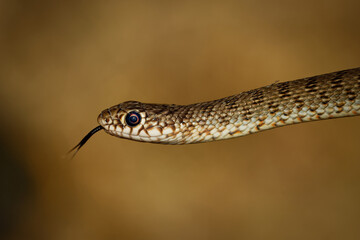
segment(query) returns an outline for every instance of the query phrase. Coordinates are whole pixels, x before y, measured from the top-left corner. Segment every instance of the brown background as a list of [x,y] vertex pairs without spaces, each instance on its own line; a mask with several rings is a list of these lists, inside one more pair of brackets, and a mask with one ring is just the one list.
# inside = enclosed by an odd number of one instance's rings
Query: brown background
[[232,140],[185,146],[167,146],[133,142],[112,137],[103,132],[96,134],[71,162],[61,157],[95,126],[98,113],[105,108],[127,100],[149,102],[185,104],[219,98],[273,83],[360,66],[360,4],[359,0],[295,1],[219,1],[48,1],[2,0],[0,4],[0,103],[1,110],[0,164],[0,238],[17,239],[190,239],[360,239],[360,118],[356,117],[296,125]]

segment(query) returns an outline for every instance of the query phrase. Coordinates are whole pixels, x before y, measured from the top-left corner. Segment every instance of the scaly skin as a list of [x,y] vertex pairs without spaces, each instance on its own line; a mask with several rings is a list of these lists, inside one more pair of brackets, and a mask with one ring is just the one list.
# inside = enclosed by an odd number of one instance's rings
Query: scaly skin
[[[150,104],[133,101],[125,102],[102,111],[98,118],[99,124],[104,128],[106,132],[114,136],[139,141],[168,144],[184,144],[204,142],[225,139],[242,136],[269,129],[297,123],[358,115],[360,114],[360,68],[346,70],[287,82],[278,83],[217,100],[187,105]],[[125,115],[133,110],[141,115],[141,122],[137,126],[131,127],[126,124]]]

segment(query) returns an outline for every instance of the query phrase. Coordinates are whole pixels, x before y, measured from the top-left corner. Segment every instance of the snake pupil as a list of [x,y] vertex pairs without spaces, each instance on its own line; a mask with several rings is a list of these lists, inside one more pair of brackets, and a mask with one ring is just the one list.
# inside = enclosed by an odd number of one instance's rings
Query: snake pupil
[[139,124],[141,119],[141,118],[140,114],[134,111],[133,112],[129,112],[126,116],[125,120],[126,120],[127,125],[133,127]]

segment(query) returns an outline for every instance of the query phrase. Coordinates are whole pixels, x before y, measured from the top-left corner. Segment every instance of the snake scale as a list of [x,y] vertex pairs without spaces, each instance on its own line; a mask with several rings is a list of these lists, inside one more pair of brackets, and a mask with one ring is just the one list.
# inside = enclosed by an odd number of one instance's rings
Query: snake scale
[[286,82],[276,83],[235,95],[216,100],[186,105],[164,104],[151,104],[134,101],[127,101],[104,110],[100,114],[97,120],[100,125],[88,133],[78,145],[73,148],[79,150],[92,135],[98,131],[102,130],[114,136],[138,141],[167,144],[185,144],[205,142],[232,138],[246,135],[269,129],[297,123],[360,115],[360,68],[355,68]]

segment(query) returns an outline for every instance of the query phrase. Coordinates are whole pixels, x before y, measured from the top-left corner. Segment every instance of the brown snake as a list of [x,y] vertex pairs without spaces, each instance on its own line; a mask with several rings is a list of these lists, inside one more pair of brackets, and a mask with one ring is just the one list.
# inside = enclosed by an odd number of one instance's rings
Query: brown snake
[[292,81],[277,83],[217,100],[187,105],[163,104],[151,104],[134,101],[127,101],[104,110],[100,114],[97,120],[100,125],[88,133],[77,146],[72,149],[78,151],[93,134],[102,129],[114,136],[138,141],[168,144],[184,144],[204,142],[225,139],[242,136],[273,128],[297,123],[343,117],[360,115],[360,68],[350,69]]

